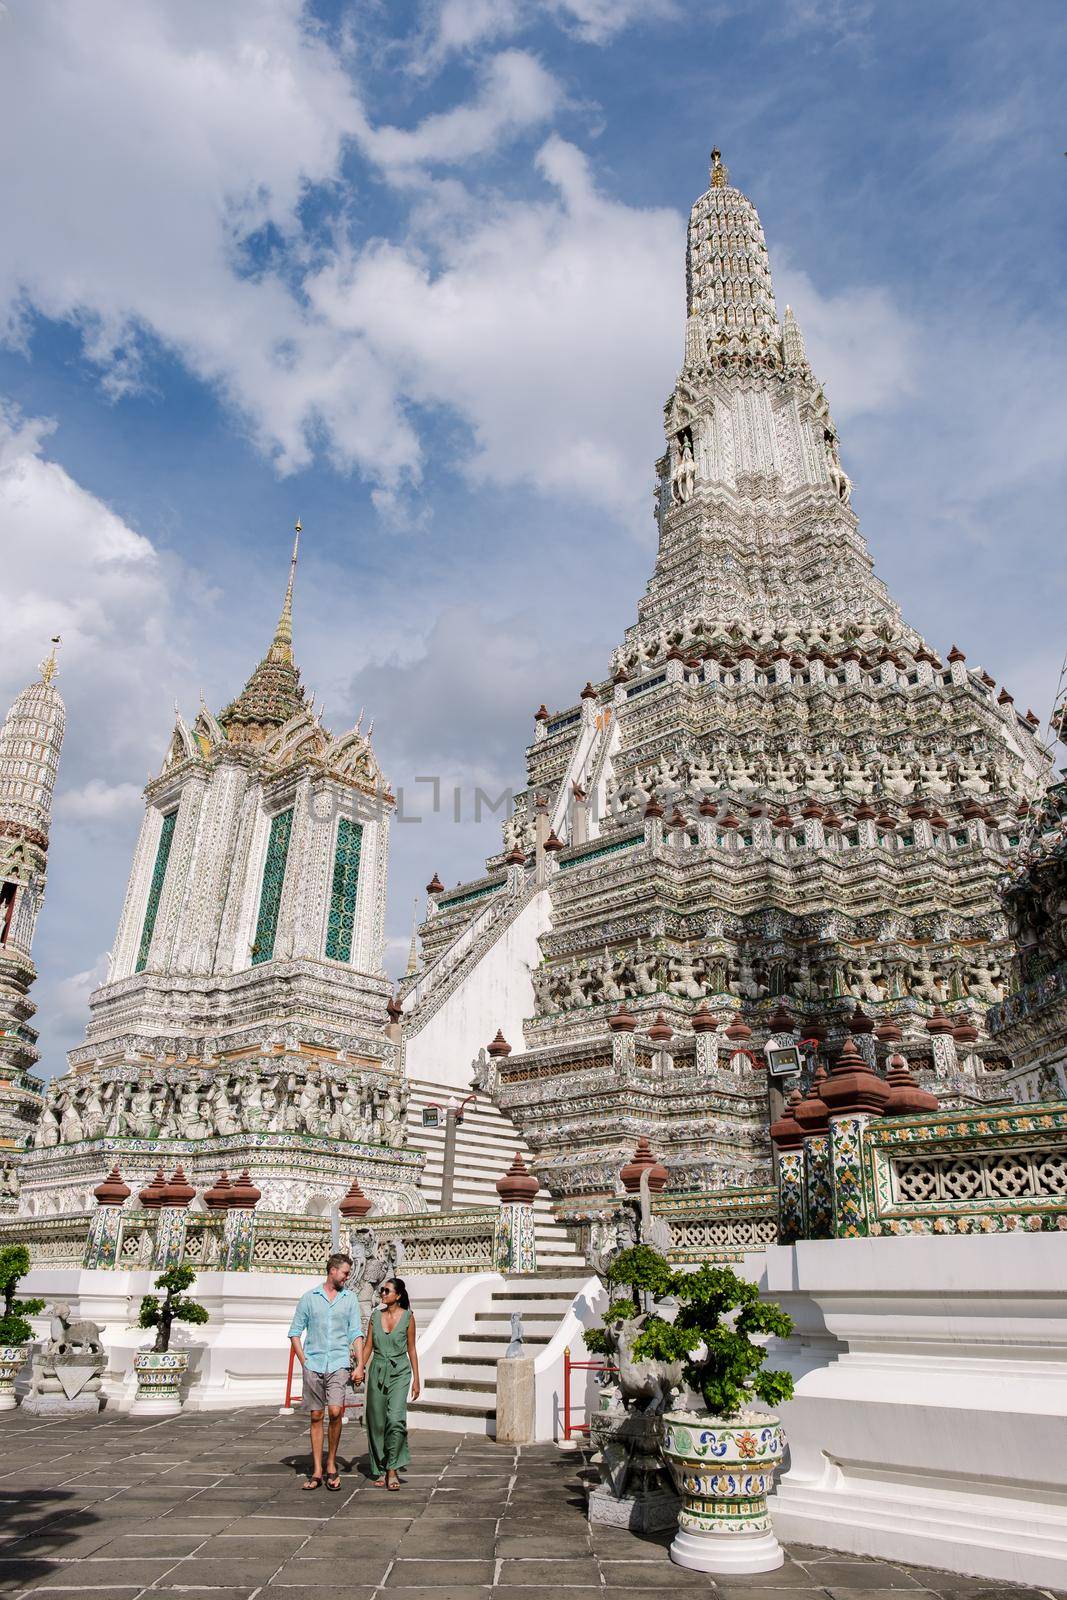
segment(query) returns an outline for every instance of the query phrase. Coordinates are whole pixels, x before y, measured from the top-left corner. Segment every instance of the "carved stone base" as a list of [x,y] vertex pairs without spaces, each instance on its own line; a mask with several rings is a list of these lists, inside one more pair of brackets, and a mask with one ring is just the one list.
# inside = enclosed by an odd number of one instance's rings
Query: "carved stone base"
[[36,1415],[48,1417],[64,1417],[97,1413],[101,1407],[101,1394],[95,1389],[89,1392],[81,1392],[70,1400],[63,1392],[28,1394],[22,1402],[22,1410]]
[[677,1495],[667,1489],[625,1496],[618,1500],[605,1485],[599,1485],[589,1493],[588,1518],[590,1523],[628,1529],[634,1532],[656,1532],[673,1528],[677,1522],[680,1501]]

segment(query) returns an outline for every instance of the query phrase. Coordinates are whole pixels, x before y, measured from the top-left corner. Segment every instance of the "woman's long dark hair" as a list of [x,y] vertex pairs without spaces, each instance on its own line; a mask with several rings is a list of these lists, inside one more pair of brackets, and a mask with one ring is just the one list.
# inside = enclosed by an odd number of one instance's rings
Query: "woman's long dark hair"
[[402,1309],[406,1310],[410,1310],[410,1301],[404,1280],[398,1277],[392,1277],[384,1280],[385,1284],[391,1283],[396,1290],[398,1302]]

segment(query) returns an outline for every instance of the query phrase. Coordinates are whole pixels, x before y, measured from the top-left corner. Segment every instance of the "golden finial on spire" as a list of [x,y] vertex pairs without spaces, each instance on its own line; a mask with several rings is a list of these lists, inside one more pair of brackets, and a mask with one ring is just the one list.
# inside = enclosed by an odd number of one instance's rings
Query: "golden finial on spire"
[[729,180],[729,173],[721,158],[721,152],[717,146],[711,152],[710,184],[714,188],[724,188],[728,186]]
[[51,637],[51,650],[45,661],[41,663],[39,668],[43,683],[50,684],[58,670],[56,656],[57,647],[61,644],[61,636],[57,635]]
[[271,658],[292,662],[292,603],[302,524],[298,517],[294,529],[294,538],[287,587],[282,609],[270,653]]

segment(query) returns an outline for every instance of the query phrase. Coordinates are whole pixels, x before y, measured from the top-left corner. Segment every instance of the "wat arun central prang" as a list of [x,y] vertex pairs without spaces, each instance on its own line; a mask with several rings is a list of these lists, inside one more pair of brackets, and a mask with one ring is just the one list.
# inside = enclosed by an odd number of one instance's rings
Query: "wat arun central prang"
[[528,1140],[562,1213],[579,1219],[610,1190],[620,1154],[645,1132],[683,1189],[766,1182],[769,1168],[762,1044],[775,1031],[837,1042],[851,1029],[866,1053],[899,1041],[917,1073],[935,1080],[944,1105],[1004,1096],[1002,1067],[981,1020],[1007,988],[1012,951],[998,887],[1050,768],[1035,718],[949,642],[927,643],[906,620],[879,578],[859,527],[831,409],[789,307],[779,317],[761,222],[714,151],[708,189],[693,206],[688,229],[683,367],[665,408],[666,450],[656,465],[657,562],[636,616],[601,677],[586,684],[574,706],[536,712],[525,787],[484,875],[445,893],[435,874],[422,936],[424,967],[404,984],[407,1070],[447,1057],[461,1083],[471,1054],[500,1030],[501,1040],[476,1069]]
[[159,774],[152,779],[107,982],[91,997],[89,1025],[65,1075],[17,1112],[36,1124],[5,1203],[30,1216],[78,1210],[113,1160],[145,1184],[160,1160],[206,1182],[223,1166],[248,1166],[273,1210],[324,1215],[356,1182],[382,1214],[423,1210],[422,1155],[413,1147],[407,1094],[481,1086],[513,1125],[564,1223],[585,1223],[607,1204],[636,1137],[649,1136],[679,1191],[757,1190],[771,1174],[764,1044],[770,1038],[819,1040],[830,1059],[849,1033],[869,1060],[898,1047],[946,1108],[1010,1096],[1009,1062],[983,1021],[1010,986],[1014,954],[1001,889],[1050,768],[1035,717],[943,640],[932,646],[910,626],[878,577],[859,527],[832,412],[788,306],[779,318],[760,218],[714,151],[709,186],[690,213],[683,365],[665,408],[666,449],[656,464],[657,561],[633,625],[571,706],[536,711],[523,789],[484,873],[448,891],[433,873],[420,950],[392,1003],[382,962],[391,793],[360,725],[334,738],[303,690],[293,652],[293,557],[281,615],[267,653],[233,703],[176,723]]

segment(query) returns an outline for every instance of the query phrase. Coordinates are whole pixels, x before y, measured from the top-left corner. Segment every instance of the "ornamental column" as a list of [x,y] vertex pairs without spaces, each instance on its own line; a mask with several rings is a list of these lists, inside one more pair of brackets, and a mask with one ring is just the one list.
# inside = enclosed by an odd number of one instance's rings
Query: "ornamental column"
[[843,1044],[831,1074],[821,1086],[821,1096],[829,1110],[831,1159],[833,1172],[833,1233],[838,1238],[863,1237],[867,1235],[869,1220],[864,1168],[863,1134],[870,1117],[881,1114],[889,1097],[889,1087],[864,1060],[852,1038],[848,1036]]
[[526,1169],[521,1153],[517,1151],[511,1165],[495,1185],[501,1201],[494,1228],[493,1254],[495,1270],[509,1274],[536,1272],[536,1241],[533,1202],[540,1188],[537,1178]]
[[123,1180],[116,1163],[109,1174],[93,1191],[98,1207],[91,1220],[82,1263],[86,1269],[113,1269],[118,1266],[121,1248],[123,1208],[132,1191]]

